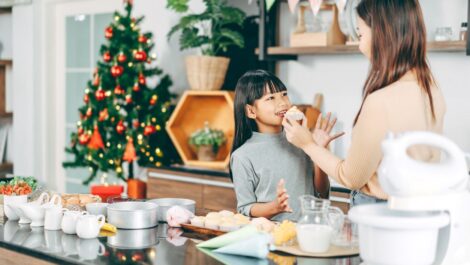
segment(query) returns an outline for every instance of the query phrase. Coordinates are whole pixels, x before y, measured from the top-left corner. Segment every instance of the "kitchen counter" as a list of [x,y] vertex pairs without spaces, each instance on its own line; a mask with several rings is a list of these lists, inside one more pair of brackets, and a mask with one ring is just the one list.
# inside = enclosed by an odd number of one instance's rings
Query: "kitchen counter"
[[[269,259],[262,260],[238,256],[206,254],[197,248],[194,240],[181,235],[182,231],[178,229],[168,229],[167,224],[161,223],[158,227],[148,230],[151,234],[150,239],[152,246],[136,246],[136,241],[131,245],[126,245],[126,238],[121,238],[121,241],[117,242],[110,238],[104,237],[86,240],[80,239],[75,235],[68,235],[58,231],[49,231],[42,228],[32,228],[28,225],[20,225],[12,220],[0,224],[0,264],[116,264],[156,264],[160,265],[199,264],[203,265],[220,264],[241,264],[245,265],[256,264],[304,264],[327,265],[340,265],[344,264],[359,265],[360,261],[359,257],[328,259],[321,259],[294,257],[271,253]],[[118,230],[117,236],[121,233],[134,233],[129,230]],[[145,241],[140,239],[141,243]]]

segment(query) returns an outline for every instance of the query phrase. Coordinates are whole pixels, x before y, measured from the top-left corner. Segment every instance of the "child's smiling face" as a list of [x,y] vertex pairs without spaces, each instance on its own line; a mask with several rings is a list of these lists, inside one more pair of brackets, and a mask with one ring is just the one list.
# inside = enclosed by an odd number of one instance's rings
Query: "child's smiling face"
[[287,91],[280,91],[282,92],[273,93],[267,92],[264,96],[259,99],[255,101],[253,105],[247,105],[247,116],[252,119],[255,119],[258,125],[259,132],[272,132],[280,130],[282,125],[282,121],[287,110],[291,107],[291,103],[287,94]]

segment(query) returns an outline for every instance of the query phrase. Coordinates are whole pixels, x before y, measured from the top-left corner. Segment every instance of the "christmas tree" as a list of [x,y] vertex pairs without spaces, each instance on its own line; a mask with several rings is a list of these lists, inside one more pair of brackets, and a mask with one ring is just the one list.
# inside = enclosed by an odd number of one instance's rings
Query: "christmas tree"
[[[62,163],[64,167],[88,167],[92,173],[83,183],[88,185],[96,176],[99,171],[105,172],[114,171],[119,178],[125,180],[123,169],[123,163],[128,161],[128,177],[133,178],[133,165],[136,160],[139,165],[159,167],[175,161],[178,156],[165,130],[165,125],[173,108],[170,101],[172,96],[168,89],[172,84],[170,77],[166,75],[157,67],[151,65],[156,56],[148,56],[154,46],[151,33],[140,34],[139,24],[143,21],[143,17],[135,19],[131,15],[133,4],[131,0],[126,0],[124,4],[125,8],[125,15],[115,11],[114,20],[105,30],[106,43],[101,46],[100,51],[103,60],[98,61],[92,80],[88,81],[83,100],[85,104],[79,108],[80,119],[77,123],[77,131],[72,133],[70,146],[65,151],[74,155],[74,160]],[[157,84],[151,87],[147,83],[150,77],[157,79]]]

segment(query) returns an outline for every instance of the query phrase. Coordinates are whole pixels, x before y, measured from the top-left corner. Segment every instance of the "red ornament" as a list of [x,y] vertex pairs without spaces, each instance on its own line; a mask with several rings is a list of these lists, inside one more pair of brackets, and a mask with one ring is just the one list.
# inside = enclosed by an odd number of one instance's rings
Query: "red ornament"
[[98,86],[100,82],[100,79],[98,74],[96,74],[92,84],[94,86]]
[[120,85],[117,85],[114,90],[114,93],[117,95],[123,94],[124,92],[124,91]]
[[144,85],[146,84],[146,80],[144,75],[141,73],[140,72],[138,79],[139,84]]
[[153,106],[154,105],[156,104],[156,99],[152,98],[151,97],[149,104]]
[[140,124],[138,120],[134,120],[133,122],[133,126],[134,128],[138,128]]
[[129,138],[127,143],[123,157],[123,160],[128,162],[132,162],[133,161],[137,158],[135,149],[132,138]]
[[107,109],[102,109],[104,110],[100,111],[99,116],[99,121],[101,122],[109,118],[109,114]]
[[83,99],[85,103],[88,103],[89,101],[89,95],[87,94],[85,94]]
[[111,73],[113,77],[117,77],[121,75],[122,75],[123,71],[124,70],[122,66],[118,65],[115,65],[111,67]]
[[146,61],[147,59],[147,55],[145,51],[140,50],[136,52],[135,51],[134,58],[138,61]]
[[106,63],[107,62],[111,61],[111,55],[109,51],[108,51],[104,53],[103,55],[103,59]]
[[120,134],[124,133],[125,129],[126,131],[126,127],[123,123],[123,121],[119,121],[117,125],[116,126],[116,130],[118,134]]
[[89,107],[86,112],[86,117],[91,117],[93,113],[93,111],[91,107]]
[[154,131],[156,131],[154,126],[150,125],[147,125],[144,129],[144,135],[147,136],[151,135],[152,134],[156,132]]
[[101,89],[98,89],[95,93],[96,100],[101,101],[105,99],[105,92],[104,90],[100,88]]
[[83,134],[84,130],[81,126],[79,129],[78,127],[78,133],[79,135]]
[[109,39],[113,37],[113,28],[110,26],[111,27],[107,27],[105,30],[105,36],[108,40]]
[[97,150],[98,149],[104,148],[104,144],[101,136],[98,129],[98,126],[95,126],[94,129],[93,135],[92,135],[89,143],[88,144],[88,148]]
[[119,63],[123,63],[126,62],[127,58],[127,56],[123,53],[121,52],[118,56],[117,60],[118,60]]
[[140,35],[138,39],[138,42],[141,43],[146,43],[147,42],[147,38],[143,35]]
[[87,144],[90,139],[90,136],[87,134],[82,134],[80,135],[79,135],[78,139],[80,144],[83,145]]
[[130,95],[126,95],[126,102],[127,104],[131,104],[132,102],[132,96]]
[[140,87],[138,83],[135,83],[133,87],[133,91],[135,92],[139,92],[140,91]]

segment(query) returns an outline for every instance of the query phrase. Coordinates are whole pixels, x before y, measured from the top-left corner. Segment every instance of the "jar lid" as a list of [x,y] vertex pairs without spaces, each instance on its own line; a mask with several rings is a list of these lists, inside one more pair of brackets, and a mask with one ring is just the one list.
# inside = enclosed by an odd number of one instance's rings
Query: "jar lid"
[[468,23],[466,22],[462,22],[461,26],[464,27],[468,27]]

